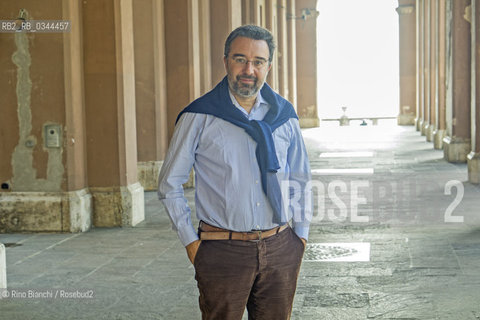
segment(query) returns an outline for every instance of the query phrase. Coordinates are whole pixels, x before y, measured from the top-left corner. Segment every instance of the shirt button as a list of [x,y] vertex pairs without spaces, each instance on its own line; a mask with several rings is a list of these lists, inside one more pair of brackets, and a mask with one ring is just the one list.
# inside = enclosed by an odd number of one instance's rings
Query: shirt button
[[260,206],[260,203],[258,202],[256,203],[257,207]]
[[260,226],[258,225],[257,224],[256,229],[260,229]]
[[260,181],[256,180],[255,183],[258,184],[259,182]]

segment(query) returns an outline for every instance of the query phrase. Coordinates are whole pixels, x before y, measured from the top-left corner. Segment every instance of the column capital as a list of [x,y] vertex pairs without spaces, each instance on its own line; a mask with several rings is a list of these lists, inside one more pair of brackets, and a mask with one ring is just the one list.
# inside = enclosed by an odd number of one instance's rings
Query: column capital
[[414,12],[415,8],[415,6],[413,5],[400,5],[400,6],[396,8],[396,10],[399,15],[403,15],[412,14]]

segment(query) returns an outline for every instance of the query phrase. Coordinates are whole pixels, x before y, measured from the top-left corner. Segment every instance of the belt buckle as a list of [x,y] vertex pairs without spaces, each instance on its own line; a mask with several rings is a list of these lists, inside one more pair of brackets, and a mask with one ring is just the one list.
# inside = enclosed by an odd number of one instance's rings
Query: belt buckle
[[254,234],[258,237],[256,239],[248,240],[251,242],[257,242],[261,241],[262,237],[262,231],[260,230],[252,230],[247,233]]

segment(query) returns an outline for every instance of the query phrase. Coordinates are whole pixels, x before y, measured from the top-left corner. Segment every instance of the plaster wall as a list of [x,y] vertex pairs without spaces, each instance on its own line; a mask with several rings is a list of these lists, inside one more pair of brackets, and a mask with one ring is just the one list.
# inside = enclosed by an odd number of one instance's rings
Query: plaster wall
[[[0,182],[7,184],[9,188],[0,191],[46,191],[50,192],[66,190],[64,146],[65,124],[64,65],[63,39],[62,34],[20,33],[0,33],[0,67],[3,75],[0,79],[0,99],[2,106],[2,117],[0,117],[0,155]],[[10,20],[15,19],[20,15],[20,9],[25,9],[24,14],[31,19],[62,19],[62,4],[60,0],[47,8],[37,1],[27,1],[7,2],[0,2],[0,19]],[[58,147],[46,148],[45,125],[55,125],[59,126],[60,143]]]

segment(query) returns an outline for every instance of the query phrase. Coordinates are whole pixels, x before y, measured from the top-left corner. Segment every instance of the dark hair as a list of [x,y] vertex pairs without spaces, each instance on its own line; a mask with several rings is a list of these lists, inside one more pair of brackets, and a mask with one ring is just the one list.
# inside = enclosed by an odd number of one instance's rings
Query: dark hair
[[230,33],[225,42],[224,52],[224,56],[227,57],[230,52],[231,43],[238,37],[244,37],[256,40],[263,40],[267,43],[269,50],[269,61],[272,62],[273,54],[275,49],[275,45],[273,35],[266,29],[262,27],[254,25],[245,25],[237,28]]

